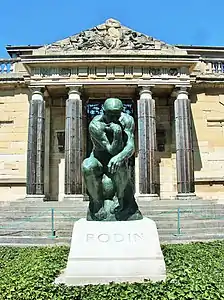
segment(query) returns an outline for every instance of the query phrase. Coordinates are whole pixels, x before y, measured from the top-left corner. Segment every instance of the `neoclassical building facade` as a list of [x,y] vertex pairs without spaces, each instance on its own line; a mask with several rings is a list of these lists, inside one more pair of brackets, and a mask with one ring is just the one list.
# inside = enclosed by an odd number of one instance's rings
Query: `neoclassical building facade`
[[88,198],[81,173],[81,161],[91,152],[91,143],[88,131],[88,125],[92,118],[101,112],[103,101],[109,97],[118,97],[123,101],[125,111],[134,117],[136,126],[135,131],[136,150],[134,157],[130,159],[130,174],[135,185],[136,196],[139,200],[200,198],[209,199],[223,199],[224,191],[224,47],[213,47],[170,45],[125,27],[115,20],[109,19],[104,23],[93,28],[49,45],[29,46],[6,46],[11,59],[0,59],[0,184],[1,200],[13,201],[19,199],[52,200],[63,201],[70,198],[80,202]]

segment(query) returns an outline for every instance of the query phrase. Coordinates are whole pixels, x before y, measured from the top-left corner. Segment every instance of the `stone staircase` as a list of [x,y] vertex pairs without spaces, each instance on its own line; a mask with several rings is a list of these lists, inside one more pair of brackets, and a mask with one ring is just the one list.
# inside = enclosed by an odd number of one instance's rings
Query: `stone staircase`
[[[68,244],[70,243],[73,226],[75,221],[86,216],[88,202],[81,202],[65,201],[61,202],[55,201],[42,202],[22,200],[14,202],[0,202],[0,245],[37,245]],[[156,222],[160,238],[161,243],[181,243],[193,241],[207,241],[211,240],[224,239],[224,204],[219,204],[214,200],[207,200],[197,199],[195,200],[184,200],[180,201],[176,200],[143,201],[139,203],[139,207],[144,216],[151,218]]]

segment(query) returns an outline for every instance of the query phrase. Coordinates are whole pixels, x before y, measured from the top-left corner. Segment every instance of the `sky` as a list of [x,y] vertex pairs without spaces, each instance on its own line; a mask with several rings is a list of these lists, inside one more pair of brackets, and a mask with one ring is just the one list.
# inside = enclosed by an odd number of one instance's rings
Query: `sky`
[[102,23],[109,18],[113,18],[119,20],[122,24],[139,32],[141,32],[170,44],[195,45],[201,45],[224,46],[224,35],[223,31],[224,25],[223,17],[224,5],[224,0],[114,0],[10,0],[0,0],[1,19],[0,36],[0,58],[7,58],[8,55],[5,49],[5,45],[41,45],[48,44],[75,34],[83,30],[91,28]]

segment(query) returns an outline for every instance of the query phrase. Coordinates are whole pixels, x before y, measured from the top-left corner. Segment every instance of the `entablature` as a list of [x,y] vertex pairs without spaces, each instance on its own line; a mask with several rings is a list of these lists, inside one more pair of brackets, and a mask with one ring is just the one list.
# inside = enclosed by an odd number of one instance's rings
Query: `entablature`
[[74,67],[52,67],[48,66],[42,67],[35,67],[31,69],[30,77],[35,80],[36,79],[43,80],[47,78],[54,80],[57,78],[59,79],[68,78],[78,79],[82,80],[87,79],[101,80],[103,79],[107,80],[128,79],[152,79],[150,78],[158,79],[162,78],[166,79],[183,78],[189,78],[189,69],[185,66],[181,67],[171,66],[166,66],[162,67],[158,66],[136,65],[135,66],[125,65],[94,65],[90,66],[86,65]]
[[47,79],[53,81],[66,79],[77,80],[107,80],[134,79],[138,79],[142,80],[147,79],[163,80],[184,79],[190,79],[190,75],[197,62],[197,58],[195,56],[191,57],[187,56],[148,56],[144,55],[130,56],[126,55],[120,56],[114,56],[110,55],[104,56],[79,56],[74,57],[74,56],[51,57],[45,56],[40,57],[26,56],[22,57],[22,62],[29,74],[30,80],[36,80],[43,81]]

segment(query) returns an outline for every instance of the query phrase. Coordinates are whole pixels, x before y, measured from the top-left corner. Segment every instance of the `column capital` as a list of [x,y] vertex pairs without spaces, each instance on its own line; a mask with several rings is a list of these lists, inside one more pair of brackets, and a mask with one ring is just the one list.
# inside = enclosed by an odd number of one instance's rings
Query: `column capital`
[[139,85],[140,89],[139,93],[140,97],[141,100],[143,98],[152,99],[152,90],[151,90],[154,85]]
[[188,93],[189,89],[190,91],[191,85],[176,85],[175,88],[178,94],[179,93]]
[[180,87],[178,91],[177,92],[177,99],[179,100],[183,100],[183,99],[187,100],[189,99],[188,97],[189,93],[188,92],[188,88],[186,87]]
[[33,95],[34,94],[39,94],[43,95],[43,94],[45,90],[45,86],[29,86],[29,88]]
[[44,101],[44,91],[45,87],[43,86],[30,86],[29,88],[32,93],[31,98],[28,100],[33,101]]
[[141,84],[143,85],[139,85],[137,86],[141,89],[140,90],[139,94],[141,95],[143,93],[147,93],[152,94],[152,93],[151,89],[155,86],[153,85],[145,85]]
[[81,89],[83,85],[75,84],[77,85],[66,85],[66,87],[68,91],[68,95],[73,94],[75,94],[80,95],[81,93]]
[[177,84],[179,85],[175,85],[175,87],[172,92],[171,95],[172,98],[176,98],[181,99],[182,97],[187,98],[188,98],[189,90],[191,87],[191,85],[185,85]]

